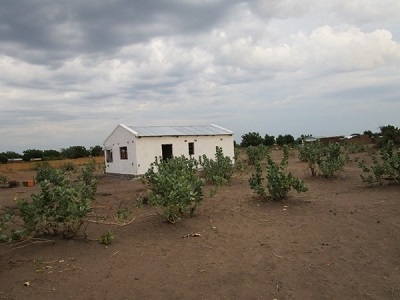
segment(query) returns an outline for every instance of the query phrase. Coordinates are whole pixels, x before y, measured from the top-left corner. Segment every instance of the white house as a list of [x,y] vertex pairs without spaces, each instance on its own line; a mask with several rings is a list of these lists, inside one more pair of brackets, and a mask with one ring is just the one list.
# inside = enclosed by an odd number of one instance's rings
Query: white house
[[120,123],[104,142],[104,146],[106,173],[111,174],[138,175],[144,174],[155,160],[156,157],[161,157],[165,159],[177,156],[193,157],[197,159],[204,154],[211,159],[215,157],[216,146],[222,147],[224,155],[230,157],[233,161],[234,155],[234,141],[233,132],[224,128],[213,124],[204,126],[127,126]]

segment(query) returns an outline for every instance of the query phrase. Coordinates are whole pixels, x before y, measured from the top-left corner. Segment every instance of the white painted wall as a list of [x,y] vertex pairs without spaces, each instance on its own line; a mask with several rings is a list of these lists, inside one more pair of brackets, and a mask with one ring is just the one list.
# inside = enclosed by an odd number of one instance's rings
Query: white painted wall
[[[172,144],[173,152],[173,156],[182,156],[189,157],[189,153],[188,142],[194,142],[194,154],[193,156],[196,160],[200,156],[204,154],[209,158],[214,158],[215,154],[216,146],[222,147],[224,155],[234,159],[234,140],[233,136],[226,135],[208,136],[183,136],[173,137],[169,136],[153,137],[144,137],[138,138],[131,132],[122,126],[118,126],[114,131],[107,139],[104,143],[104,150],[112,149],[113,153],[113,162],[109,163],[105,161],[106,167],[106,173],[124,174],[133,175],[141,175],[146,172],[155,158],[162,156],[162,144]],[[120,160],[120,152],[119,148],[126,146],[128,150],[128,160]]]
[[234,157],[234,147],[233,136],[225,135],[220,136],[186,136],[172,137],[168,136],[164,137],[144,137],[136,139],[137,155],[137,160],[139,163],[137,171],[137,174],[144,174],[148,169],[156,157],[162,156],[162,144],[172,144],[173,150],[173,156],[179,156],[184,155],[185,157],[189,157],[188,148],[188,142],[194,142],[194,154],[193,156],[196,160],[200,156],[204,154],[209,158],[214,158],[215,154],[216,146],[222,147],[225,156],[229,156],[233,161]]
[[[107,162],[105,157],[106,173],[125,174],[136,174],[137,164],[135,142],[135,136],[124,128],[119,125],[114,131],[108,138],[104,143],[104,147],[105,151],[111,149],[112,149],[113,153],[113,162]],[[120,160],[120,147],[124,147],[126,145],[128,153],[128,160]]]

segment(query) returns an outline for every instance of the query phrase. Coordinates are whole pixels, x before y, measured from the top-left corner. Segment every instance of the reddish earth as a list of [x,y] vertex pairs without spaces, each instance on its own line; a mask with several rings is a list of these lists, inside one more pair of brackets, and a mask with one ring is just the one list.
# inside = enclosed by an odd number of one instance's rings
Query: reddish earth
[[[132,209],[138,217],[133,223],[122,227],[90,223],[86,231],[91,239],[96,239],[110,229],[115,230],[116,236],[112,244],[108,246],[81,238],[70,240],[55,239],[37,240],[21,244],[0,244],[0,299],[253,299],[400,299],[400,186],[394,185],[368,187],[360,182],[360,170],[355,162],[349,163],[336,179],[311,178],[306,166],[292,154],[288,169],[305,181],[309,191],[303,194],[291,193],[289,198],[283,202],[262,202],[251,191],[247,182],[251,169],[235,177],[228,186],[224,187],[212,198],[207,195],[194,216],[174,225],[166,223],[152,208],[145,205],[141,211],[135,208],[137,199],[147,191],[138,179],[129,180],[99,175],[99,186],[93,206],[95,212],[108,217],[104,222],[115,222],[113,215],[118,209],[126,206]],[[38,185],[32,188],[22,187],[0,190],[0,210],[15,205],[14,196],[25,197],[39,190]],[[15,180],[25,180],[33,176],[35,172],[10,172],[1,174]],[[282,152],[274,150],[273,155],[278,159]],[[353,154],[353,158],[367,154]]]

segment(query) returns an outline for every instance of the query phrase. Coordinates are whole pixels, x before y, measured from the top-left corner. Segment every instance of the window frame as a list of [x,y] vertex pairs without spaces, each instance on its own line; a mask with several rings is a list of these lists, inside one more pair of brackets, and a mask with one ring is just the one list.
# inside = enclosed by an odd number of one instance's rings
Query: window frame
[[195,155],[195,149],[194,142],[188,142],[188,150],[189,156]]
[[128,151],[127,146],[124,146],[119,148],[120,152],[120,159],[123,160],[128,160]]
[[106,162],[109,163],[113,163],[113,153],[112,149],[106,149]]

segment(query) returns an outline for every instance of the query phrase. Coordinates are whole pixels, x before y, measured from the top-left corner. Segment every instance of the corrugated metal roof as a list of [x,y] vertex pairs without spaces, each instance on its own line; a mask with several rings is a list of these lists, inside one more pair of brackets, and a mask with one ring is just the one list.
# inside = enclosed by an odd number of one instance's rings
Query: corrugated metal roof
[[209,125],[199,126],[125,126],[130,129],[136,133],[135,135],[144,137],[149,136],[184,136],[219,135],[231,135],[234,133],[231,131],[213,124]]

